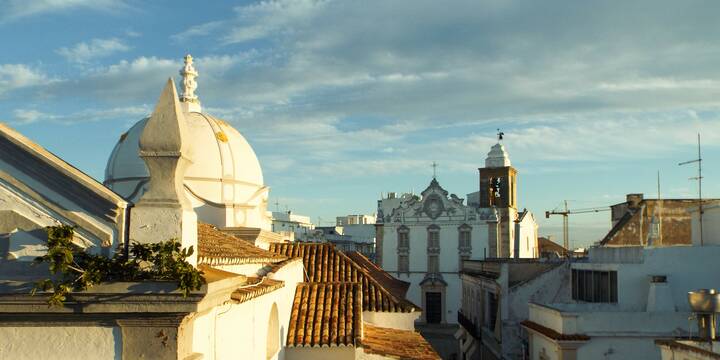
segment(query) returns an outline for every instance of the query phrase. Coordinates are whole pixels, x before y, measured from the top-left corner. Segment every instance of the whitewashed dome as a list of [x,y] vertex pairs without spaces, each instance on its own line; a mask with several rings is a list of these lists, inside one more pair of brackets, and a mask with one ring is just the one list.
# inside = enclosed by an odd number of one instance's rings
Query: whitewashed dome
[[[180,99],[183,106],[183,113],[191,143],[190,147],[192,164],[187,169],[183,182],[187,195],[200,220],[222,227],[236,227],[241,226],[265,228],[269,226],[265,218],[266,203],[269,190],[264,184],[261,166],[253,149],[241,133],[224,121],[207,114],[202,113],[196,97],[185,81],[185,90]],[[139,140],[149,117],[139,121],[121,136],[110,156],[105,171],[105,185],[129,201],[137,202],[146,189],[149,179],[149,174],[144,161],[139,155]],[[188,101],[188,94],[195,99]]]
[[499,142],[492,146],[492,147],[486,158],[485,163],[485,167],[489,168],[496,167],[507,167],[512,166],[507,152],[502,144]]

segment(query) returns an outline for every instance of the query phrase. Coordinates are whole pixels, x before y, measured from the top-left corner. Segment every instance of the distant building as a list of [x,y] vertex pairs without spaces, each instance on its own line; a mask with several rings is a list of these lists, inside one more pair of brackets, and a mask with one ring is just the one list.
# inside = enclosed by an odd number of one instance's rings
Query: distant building
[[538,257],[543,258],[556,258],[563,257],[567,256],[568,252],[565,248],[546,237],[538,237],[538,244],[539,252]]
[[477,198],[466,205],[463,199],[446,191],[434,177],[421,195],[389,193],[378,201],[376,247],[376,258],[381,267],[399,279],[410,283],[409,298],[423,306],[424,312],[420,321],[427,324],[457,324],[457,313],[461,306],[461,288],[460,269],[464,260],[481,260],[486,258],[537,257],[537,227],[533,214],[526,210],[517,212],[517,171],[512,167],[507,152],[499,141],[491,149],[485,162],[485,167],[480,169],[480,191],[468,196]]
[[311,221],[309,216],[306,216],[295,214],[290,211],[279,212],[274,210],[272,213],[272,231],[283,236],[284,240],[291,241],[306,241],[312,234],[315,226]]
[[351,215],[336,217],[336,225],[339,226],[357,225],[366,224],[375,224],[376,217],[375,213],[371,215]]
[[526,210],[518,211],[517,201],[518,197],[518,172],[511,164],[509,156],[502,143],[498,142],[491,149],[485,161],[485,167],[479,168],[479,191],[467,194],[468,206],[483,208],[493,208],[497,210],[499,217],[498,243],[491,246],[497,251],[492,251],[490,256],[503,258],[514,257],[537,257],[537,225],[533,214]]
[[375,258],[375,226],[371,224],[360,225],[336,226],[330,226],[316,227],[311,241],[320,242],[328,242],[334,244],[340,250],[344,252],[358,252],[372,260]]
[[[698,199],[645,199],[643,194],[627,194],[627,201],[611,206],[611,216],[612,228],[600,242],[602,246],[664,246],[687,245],[692,244],[691,233],[691,210],[697,208]],[[704,201],[710,206],[717,203],[717,199],[708,199]],[[696,226],[694,234],[700,236]],[[713,222],[708,221],[710,228]]]

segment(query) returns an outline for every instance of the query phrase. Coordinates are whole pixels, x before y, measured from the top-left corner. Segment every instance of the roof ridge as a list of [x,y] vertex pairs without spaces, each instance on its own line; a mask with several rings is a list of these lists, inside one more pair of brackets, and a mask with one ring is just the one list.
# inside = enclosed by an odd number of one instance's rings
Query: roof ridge
[[64,175],[72,178],[104,199],[113,203],[121,207],[128,207],[128,202],[115,192],[83,171],[64,160],[49,150],[28,138],[6,124],[0,121],[0,137],[4,137],[14,144],[33,154]]

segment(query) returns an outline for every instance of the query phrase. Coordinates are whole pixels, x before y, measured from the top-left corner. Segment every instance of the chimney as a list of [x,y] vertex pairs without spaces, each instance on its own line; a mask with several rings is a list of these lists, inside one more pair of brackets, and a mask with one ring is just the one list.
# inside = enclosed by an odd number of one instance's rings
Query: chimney
[[643,200],[643,194],[641,193],[635,193],[633,194],[628,194],[626,195],[626,199],[628,204],[628,208],[632,209],[636,209],[639,208],[640,204]]
[[131,210],[130,229],[130,240],[140,243],[155,243],[175,239],[181,242],[183,248],[193,247],[195,251],[191,258],[186,259],[195,266],[197,262],[197,216],[185,194],[183,181],[186,170],[192,162],[188,130],[173,80],[169,79],[160,97],[153,113],[146,123],[139,141],[139,154],[145,162],[149,172],[149,182],[147,190]]

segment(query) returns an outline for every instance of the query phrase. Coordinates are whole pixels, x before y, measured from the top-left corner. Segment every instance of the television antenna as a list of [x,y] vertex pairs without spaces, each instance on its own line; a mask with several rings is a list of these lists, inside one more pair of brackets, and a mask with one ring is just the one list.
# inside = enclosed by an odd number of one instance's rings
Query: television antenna
[[694,177],[690,177],[689,180],[697,180],[698,184],[698,199],[699,221],[700,246],[703,246],[703,217],[702,190],[702,164],[701,147],[700,132],[697,135],[697,145],[698,155],[696,159],[683,162],[677,164],[680,166],[695,163],[697,163],[698,167],[698,176]]

